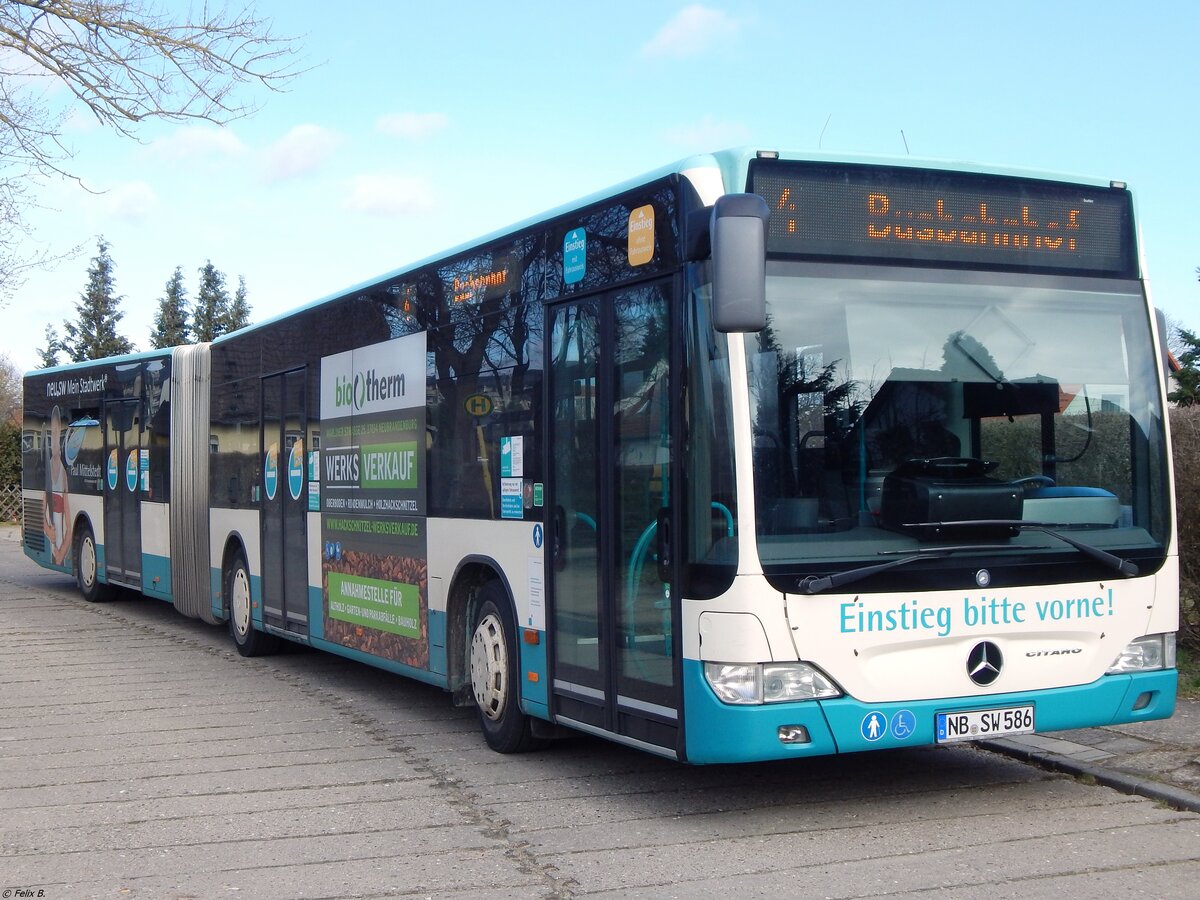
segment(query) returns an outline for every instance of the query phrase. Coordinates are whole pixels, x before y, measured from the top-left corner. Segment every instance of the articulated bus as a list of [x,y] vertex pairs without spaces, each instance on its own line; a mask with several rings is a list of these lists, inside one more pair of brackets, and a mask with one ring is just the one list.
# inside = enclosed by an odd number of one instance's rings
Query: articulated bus
[[499,752],[527,750],[574,729],[692,764],[751,761],[923,745],[1168,717],[1175,707],[1178,571],[1160,334],[1143,279],[1130,191],[1121,183],[1038,177],[950,164],[924,165],[745,150],[696,157],[209,343],[33,372],[24,380],[24,549],[38,564],[73,575],[88,601],[128,588],[172,603],[183,614],[226,625],[240,654],[256,656],[293,640],[438,686],[476,710],[486,743]]

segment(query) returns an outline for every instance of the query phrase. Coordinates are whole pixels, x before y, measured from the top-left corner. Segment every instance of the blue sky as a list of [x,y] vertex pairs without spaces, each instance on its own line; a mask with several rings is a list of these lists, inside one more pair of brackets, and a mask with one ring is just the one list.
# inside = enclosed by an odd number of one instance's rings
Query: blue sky
[[179,265],[194,296],[198,269],[209,259],[235,284],[244,275],[256,322],[686,156],[730,146],[905,156],[964,161],[1127,181],[1135,193],[1153,299],[1183,325],[1200,331],[1200,176],[1197,171],[1200,5],[1189,3],[948,3],[684,2],[607,0],[603,3],[371,2],[343,6],[266,0],[257,4],[279,33],[297,35],[305,72],[282,93],[251,91],[241,97],[260,106],[258,114],[223,127],[153,123],[139,131],[140,143],[119,138],[79,118],[71,122],[72,168],[96,194],[64,181],[41,185],[31,245],[58,253],[81,244],[81,255],[31,277],[1,312],[0,347],[21,368],[33,367],[45,326],[72,317],[99,234],[109,241],[125,315],[122,332],[143,349],[164,284]]

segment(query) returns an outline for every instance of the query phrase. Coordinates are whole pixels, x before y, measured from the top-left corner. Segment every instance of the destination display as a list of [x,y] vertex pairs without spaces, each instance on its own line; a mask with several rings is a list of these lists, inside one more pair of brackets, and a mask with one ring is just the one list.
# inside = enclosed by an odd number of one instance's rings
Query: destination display
[[938,265],[1037,270],[1136,278],[1131,199],[1128,190],[966,173],[892,167],[757,160],[751,164],[748,190],[765,198],[770,208],[767,245],[768,253],[830,259],[886,260]]

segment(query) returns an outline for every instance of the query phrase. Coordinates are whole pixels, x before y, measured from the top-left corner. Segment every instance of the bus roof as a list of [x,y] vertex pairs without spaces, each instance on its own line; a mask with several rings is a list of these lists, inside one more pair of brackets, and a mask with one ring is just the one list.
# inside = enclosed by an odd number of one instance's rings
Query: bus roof
[[90,367],[101,365],[107,366],[170,357],[174,348],[156,348],[117,356],[66,364],[52,367],[32,369],[24,373],[25,378],[44,375],[52,375],[65,372],[85,370]]
[[[744,190],[750,161],[760,155],[769,154],[783,160],[917,168],[1034,179],[1105,187],[1113,183],[1100,179],[943,160],[908,157],[888,157],[803,151],[778,151],[749,147],[741,147],[688,157],[507,226],[334,292],[217,338],[216,344],[367,289],[382,282],[399,278],[414,271],[511,236],[661,178],[676,174],[697,178],[697,174],[706,170],[711,173],[706,181],[720,180],[719,191],[730,193]],[[716,197],[705,197],[707,203]]]

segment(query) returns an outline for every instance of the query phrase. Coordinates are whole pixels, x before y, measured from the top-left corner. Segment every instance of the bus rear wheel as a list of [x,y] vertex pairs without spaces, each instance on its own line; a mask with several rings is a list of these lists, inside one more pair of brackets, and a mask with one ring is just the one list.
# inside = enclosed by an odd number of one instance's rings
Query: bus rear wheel
[[94,535],[91,526],[85,524],[78,530],[75,540],[74,554],[75,574],[77,585],[84,599],[89,602],[99,602],[109,599],[112,595],[112,589],[109,585],[100,583],[98,557]]
[[475,617],[470,650],[470,670],[472,690],[484,739],[490,748],[501,753],[523,752],[541,747],[544,742],[532,736],[530,719],[520,710],[518,695],[518,662],[515,625],[510,603],[503,587],[495,580],[485,585],[481,591]]
[[225,605],[228,612],[228,621],[230,634],[240,655],[250,657],[270,654],[278,649],[279,639],[255,629],[252,616],[252,598],[250,576],[245,559],[239,553],[226,567],[224,582]]

